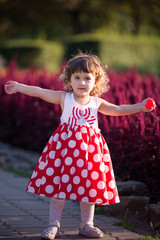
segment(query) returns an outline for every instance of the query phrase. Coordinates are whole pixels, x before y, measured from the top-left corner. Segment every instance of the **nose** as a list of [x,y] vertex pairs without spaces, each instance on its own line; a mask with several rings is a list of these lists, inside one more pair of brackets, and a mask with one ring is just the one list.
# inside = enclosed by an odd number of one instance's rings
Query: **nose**
[[85,80],[82,79],[81,81],[81,85],[83,85],[84,87],[85,83]]

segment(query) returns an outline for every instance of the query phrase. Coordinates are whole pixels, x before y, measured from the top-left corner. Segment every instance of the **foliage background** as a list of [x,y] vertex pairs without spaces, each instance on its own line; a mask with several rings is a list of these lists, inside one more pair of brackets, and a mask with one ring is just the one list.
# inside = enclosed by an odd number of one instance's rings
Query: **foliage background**
[[103,64],[107,64],[111,68],[119,70],[130,68],[134,65],[142,72],[147,72],[154,71],[158,76],[160,73],[159,67],[160,59],[160,55],[156,53],[160,52],[160,43],[159,39],[160,29],[160,2],[157,0],[132,0],[128,1],[124,0],[119,1],[115,0],[110,1],[106,0],[47,0],[47,2],[40,0],[27,0],[18,0],[14,1],[10,0],[0,0],[0,55],[4,66],[8,65],[13,56],[17,58],[19,67],[37,66],[41,67],[45,64],[48,70],[53,71],[59,69],[64,58],[69,59],[71,55],[76,53],[77,48],[81,48],[85,51],[91,51],[99,56]]

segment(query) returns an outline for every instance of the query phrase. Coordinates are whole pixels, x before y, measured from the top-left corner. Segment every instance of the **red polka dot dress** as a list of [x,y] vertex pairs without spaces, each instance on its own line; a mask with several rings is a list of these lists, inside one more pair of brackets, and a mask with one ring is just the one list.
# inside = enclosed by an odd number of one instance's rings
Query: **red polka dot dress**
[[61,123],[50,138],[41,155],[35,169],[29,182],[26,190],[41,196],[56,198],[69,199],[85,202],[94,202],[99,205],[106,204],[113,204],[119,202],[119,197],[117,189],[112,164],[109,152],[107,145],[98,128],[97,116],[98,102],[98,98],[92,96],[90,102],[86,105],[81,105],[76,102],[72,93],[66,93],[64,105],[64,110],[61,117]]

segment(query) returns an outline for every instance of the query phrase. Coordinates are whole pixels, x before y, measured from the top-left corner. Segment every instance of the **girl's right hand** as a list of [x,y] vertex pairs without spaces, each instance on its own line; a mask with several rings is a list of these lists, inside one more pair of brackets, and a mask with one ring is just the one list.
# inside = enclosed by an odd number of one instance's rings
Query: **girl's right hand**
[[18,89],[19,83],[18,83],[14,81],[9,81],[5,84],[4,88],[6,93],[9,94],[13,94],[18,92]]

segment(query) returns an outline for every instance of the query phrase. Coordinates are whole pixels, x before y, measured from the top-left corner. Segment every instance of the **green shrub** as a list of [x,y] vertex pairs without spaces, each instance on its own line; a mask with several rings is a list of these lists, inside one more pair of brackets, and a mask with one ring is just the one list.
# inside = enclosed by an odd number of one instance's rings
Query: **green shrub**
[[16,58],[17,60],[18,65],[21,67],[26,67],[30,64],[31,65],[35,65],[36,63],[37,58],[40,56],[41,50],[39,47],[22,46],[17,47],[1,47],[0,49],[0,53],[5,59],[8,65],[12,58]]
[[81,50],[83,52],[91,52],[99,56],[100,54],[100,42],[98,41],[93,41],[88,40],[84,41],[69,41],[64,43],[65,45],[65,53],[64,58],[68,60],[69,59],[71,58],[73,54],[77,54],[78,50]]

